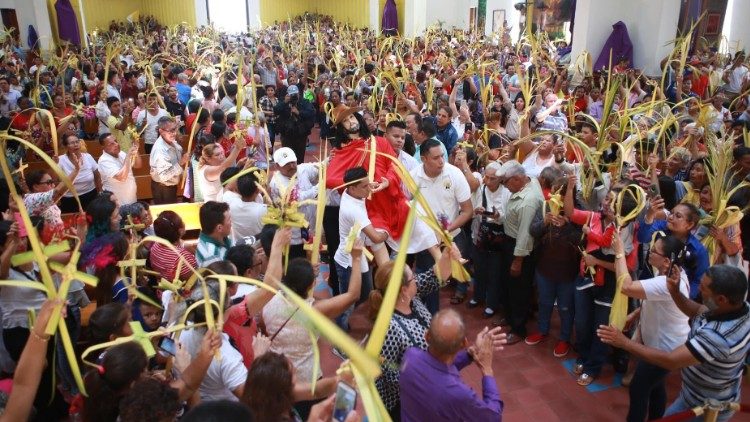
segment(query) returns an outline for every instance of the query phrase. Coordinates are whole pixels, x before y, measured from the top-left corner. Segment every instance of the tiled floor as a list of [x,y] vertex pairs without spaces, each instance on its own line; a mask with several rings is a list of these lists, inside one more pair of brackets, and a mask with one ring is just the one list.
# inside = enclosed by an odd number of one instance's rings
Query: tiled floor
[[[575,383],[575,377],[566,370],[562,361],[576,357],[573,351],[564,359],[556,358],[552,355],[559,323],[555,315],[553,319],[551,336],[536,346],[529,346],[521,342],[495,354],[493,365],[496,378],[505,406],[503,420],[507,422],[602,421],[621,421],[625,419],[629,401],[627,388],[621,386],[609,388],[593,393]],[[481,309],[468,309],[463,305],[459,305],[468,327],[470,340],[490,321],[483,318]],[[355,339],[362,338],[371,326],[365,315],[365,306],[360,306],[351,319],[352,335]],[[325,374],[332,374],[341,361],[331,353],[328,344],[321,340],[321,353],[322,367]],[[463,378],[477,393],[481,391],[481,376],[477,367],[471,366],[462,371]],[[668,380],[668,396],[670,401],[675,397],[680,387],[679,373],[672,373]],[[614,382],[614,371],[609,364],[595,383],[608,386]],[[743,403],[750,404],[750,384],[746,379],[743,383]],[[449,307],[450,290],[443,290],[441,297],[441,307]],[[750,421],[750,414],[741,414],[732,419],[736,421]],[[535,327],[535,321],[531,321],[529,327]]]
[[[607,421],[622,421],[626,417],[629,400],[627,388],[621,386],[608,388],[595,392],[591,385],[588,389],[578,385],[563,364],[564,360],[576,358],[575,351],[563,359],[555,358],[552,353],[559,327],[557,316],[553,314],[551,337],[533,347],[521,342],[495,354],[493,365],[496,378],[505,406],[503,418],[504,422]],[[467,325],[470,340],[490,321],[483,318],[481,308],[469,310],[463,305],[459,305]],[[365,304],[357,309],[350,320],[353,338],[359,339],[369,332],[371,325],[366,317]],[[333,374],[341,361],[331,353],[329,345],[321,339],[321,365],[325,375]],[[478,394],[481,390],[481,374],[474,365],[461,372],[465,380]],[[676,396],[681,384],[679,373],[675,372],[668,377],[668,397],[671,402]],[[595,383],[602,386],[611,386],[615,381],[613,369],[609,364]],[[311,143],[306,155],[306,161],[314,161],[318,150],[317,128],[311,136]],[[743,404],[750,404],[750,384],[746,377],[743,383]],[[444,290],[441,295],[441,307],[448,307],[452,290]],[[750,421],[750,413],[736,415],[733,421]],[[535,321],[531,321],[529,327],[532,331],[535,327]]]

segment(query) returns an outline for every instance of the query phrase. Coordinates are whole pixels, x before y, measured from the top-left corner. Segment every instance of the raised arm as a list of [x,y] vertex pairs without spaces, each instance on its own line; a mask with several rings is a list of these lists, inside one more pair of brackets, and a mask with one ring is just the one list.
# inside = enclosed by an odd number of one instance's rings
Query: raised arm
[[[449,98],[449,106],[453,117],[454,116],[458,116],[459,112],[456,106],[457,93],[458,91],[457,87],[454,85]],[[462,82],[457,80],[454,84],[458,84]]]
[[621,237],[619,232],[615,232],[612,243],[612,248],[615,253],[615,259],[614,263],[616,276],[616,280],[622,280],[621,291],[624,294],[629,297],[637,299],[646,299],[646,293],[640,281],[633,280],[627,267],[626,257]]
[[18,234],[18,224],[13,222],[7,234],[5,243],[3,249],[2,254],[0,254],[0,279],[7,279],[9,275],[10,261],[11,258],[16,252],[19,241]]
[[[78,155],[74,160],[70,160],[74,167],[72,172],[68,176],[69,180],[73,181],[77,176],[79,172],[82,165],[82,156]],[[68,190],[67,185],[62,181],[55,187],[53,197],[53,202],[57,202]]]
[[708,308],[704,305],[698,303],[684,296],[679,289],[680,277],[681,269],[677,266],[675,266],[667,277],[667,287],[674,302],[683,314],[684,314],[690,318],[692,318],[708,311]]
[[201,348],[195,358],[191,361],[189,366],[183,371],[180,378],[171,382],[170,386],[178,390],[179,400],[186,400],[192,396],[198,390],[217,351],[221,346],[222,338],[221,333],[213,330],[208,330],[204,336],[202,341]]
[[362,240],[358,238],[353,247],[351,253],[351,273],[347,292],[338,295],[331,298],[317,301],[314,303],[314,307],[329,318],[334,318],[342,314],[348,308],[355,303],[360,298],[362,277],[360,268],[361,262],[362,249],[364,246]]
[[230,153],[220,165],[216,166],[211,166],[207,167],[205,174],[206,178],[210,180],[216,180],[225,169],[229,167],[235,163],[240,151],[246,148],[246,144],[244,136],[236,136],[233,147]]
[[[277,289],[283,274],[283,251],[291,240],[291,228],[287,227],[282,229],[277,230],[274,236],[264,280],[265,283]],[[272,299],[274,294],[264,289],[259,288],[246,296],[245,301],[248,315],[254,315],[260,312],[265,305]]]
[[60,299],[54,299],[45,301],[30,332],[17,366],[13,380],[13,388],[4,411],[0,417],[0,421],[5,422],[27,420],[38,389],[42,373],[45,367],[46,352],[50,338],[44,330],[54,310],[59,308],[64,302]]

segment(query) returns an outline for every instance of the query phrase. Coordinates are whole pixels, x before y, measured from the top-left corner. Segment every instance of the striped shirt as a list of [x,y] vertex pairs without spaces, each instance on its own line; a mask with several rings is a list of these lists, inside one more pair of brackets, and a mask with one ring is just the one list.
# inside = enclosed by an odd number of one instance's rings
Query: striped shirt
[[200,267],[206,267],[215,262],[223,260],[228,249],[233,245],[231,240],[227,237],[223,239],[223,242],[219,243],[214,239],[202,232],[200,232],[196,253],[196,258],[197,262]]
[[740,389],[745,358],[750,348],[750,308],[746,302],[740,310],[719,316],[712,316],[708,314],[702,314],[693,321],[686,345],[693,356],[702,363],[682,369],[682,395],[690,406],[702,406],[707,398],[724,402],[728,401],[735,402],[740,400]]
[[[149,258],[152,269],[160,273],[161,276],[167,280],[173,280],[177,269],[179,258],[177,253],[168,247],[158,243],[154,243],[150,251]],[[197,269],[198,267],[196,259],[193,253],[180,246],[175,246],[176,249],[189,265],[183,264],[180,270],[180,280],[187,280],[193,274],[192,269]]]

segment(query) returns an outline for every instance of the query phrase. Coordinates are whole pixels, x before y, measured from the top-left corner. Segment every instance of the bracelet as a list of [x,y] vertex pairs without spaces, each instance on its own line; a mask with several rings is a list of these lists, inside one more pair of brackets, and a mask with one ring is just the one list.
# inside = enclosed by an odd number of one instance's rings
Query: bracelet
[[50,338],[49,334],[48,336],[47,334],[46,338],[39,335],[34,331],[36,330],[30,330],[30,332],[34,338],[35,338],[38,340],[43,342],[47,342]]

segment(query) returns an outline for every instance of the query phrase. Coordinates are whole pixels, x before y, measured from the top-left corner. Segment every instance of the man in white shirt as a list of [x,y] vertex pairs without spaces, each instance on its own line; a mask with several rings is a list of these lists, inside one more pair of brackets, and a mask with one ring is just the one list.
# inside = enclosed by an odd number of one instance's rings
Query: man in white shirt
[[109,72],[107,76],[107,84],[106,86],[107,98],[111,97],[115,97],[121,101],[121,95],[118,87],[120,84],[120,80],[119,75],[115,72]]
[[724,132],[724,122],[728,120],[732,120],[732,116],[731,113],[723,104],[727,99],[723,92],[719,91],[711,98],[711,107],[709,114],[710,121],[708,123],[708,128],[715,133]]
[[[309,163],[297,164],[297,158],[292,148],[283,147],[274,152],[273,157],[275,163],[279,166],[279,170],[274,174],[269,183],[269,193],[273,201],[282,201],[285,196],[291,202],[308,200],[317,198],[318,188],[318,170],[317,165]],[[308,230],[295,228],[292,232],[292,237],[290,251],[290,258],[305,256],[303,245],[309,234],[313,235]],[[298,208],[304,214],[307,221],[312,224],[315,220],[316,210],[316,204],[307,204]],[[296,174],[295,183],[291,191],[287,194],[292,179]]]
[[257,201],[259,193],[257,185],[258,180],[252,172],[239,177],[236,181],[236,192],[231,189],[228,184],[225,188],[222,200],[229,205],[232,218],[232,237],[235,243],[239,242],[239,239],[252,236],[257,239],[263,227],[262,219],[267,212],[267,205]]
[[120,146],[115,138],[112,134],[104,134],[99,136],[99,141],[103,148],[103,152],[98,161],[98,166],[102,179],[103,189],[112,192],[118,200],[120,205],[124,205],[133,203],[137,201],[137,188],[132,168],[140,168],[142,165],[142,160],[138,152],[138,144],[133,144],[127,153],[121,150]]
[[9,117],[10,112],[14,111],[18,108],[17,104],[17,100],[22,96],[21,92],[11,88],[8,78],[3,76],[4,77],[0,77],[0,93],[5,101],[0,105],[0,109],[2,116]]
[[157,127],[160,135],[156,140],[150,153],[150,169],[152,194],[154,203],[159,204],[174,203],[177,199],[177,187],[183,172],[183,167],[188,160],[188,153],[183,154],[181,145],[176,141],[177,133],[177,124],[171,116],[163,116],[158,120]]
[[[158,123],[162,117],[168,117],[169,113],[165,110],[159,107],[158,94],[152,91],[147,98],[147,108],[139,113],[136,119],[136,124],[139,131],[143,130],[143,137],[145,145],[145,151],[147,154],[151,152],[157,139],[159,136]],[[145,131],[143,129],[145,125]]]
[[[449,231],[463,256],[470,256],[470,240],[461,229],[467,223],[471,220],[473,213],[470,188],[465,176],[458,168],[445,161],[441,142],[435,139],[428,139],[421,146],[420,152],[423,164],[410,172],[420,191],[440,223]],[[452,302],[461,303],[465,297],[468,286],[466,283],[461,283]],[[427,304],[429,308],[437,303],[433,302]]]
[[[351,183],[342,194],[339,215],[339,244],[334,256],[335,269],[338,275],[339,291],[342,293],[347,292],[352,269],[352,255],[346,250],[349,235],[355,224],[359,224],[359,231],[356,236],[364,241],[366,245],[373,246],[373,250],[382,248],[389,235],[384,231],[379,231],[372,226],[366,210],[365,201],[371,192],[370,183],[367,172],[363,167],[355,167],[346,171],[344,177],[344,183]],[[360,270],[362,274],[361,300],[367,299],[372,286],[372,280],[367,260],[364,255],[361,255]],[[337,323],[343,330],[348,331],[348,319],[353,309],[353,305],[337,318]]]
[[722,78],[725,83],[726,81],[725,90],[730,101],[737,97],[742,90],[743,85],[747,81],[749,72],[748,68],[744,64],[744,62],[746,57],[743,51],[738,51],[732,64],[732,65],[725,70]]

